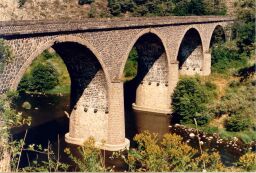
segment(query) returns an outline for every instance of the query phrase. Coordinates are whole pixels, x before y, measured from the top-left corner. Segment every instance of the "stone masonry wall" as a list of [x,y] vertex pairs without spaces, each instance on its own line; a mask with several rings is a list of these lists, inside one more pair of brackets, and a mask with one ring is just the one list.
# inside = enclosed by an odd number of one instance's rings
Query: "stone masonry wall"
[[[229,18],[221,17],[165,17],[159,18],[114,19],[71,21],[39,21],[13,22],[0,22],[0,36],[11,49],[13,56],[13,60],[5,66],[3,73],[0,73],[0,94],[10,89],[16,89],[22,77],[26,70],[35,58],[46,49],[52,46],[61,56],[66,64],[72,80],[72,103],[74,108],[71,114],[70,125],[70,132],[67,136],[66,140],[72,143],[81,144],[84,140],[90,136],[94,136],[98,142],[105,139],[109,150],[120,149],[129,143],[125,140],[124,121],[124,101],[123,84],[120,80],[130,51],[137,42],[144,43],[138,46],[142,51],[140,53],[140,79],[137,84],[138,88],[138,105],[154,109],[149,111],[160,111],[164,110],[169,112],[170,98],[172,92],[175,87],[178,80],[178,69],[179,51],[181,47],[184,56],[189,54],[185,53],[191,50],[197,50],[184,59],[189,59],[184,63],[192,69],[196,68],[202,70],[206,75],[210,74],[210,43],[212,34],[217,25],[224,26],[233,21]],[[196,30],[199,36],[195,37],[191,34],[187,39],[186,33],[191,29]],[[140,42],[141,38],[146,34],[150,35],[151,42]],[[182,46],[184,37],[188,40]],[[201,45],[197,45],[199,37],[201,40]]]
[[67,42],[65,43],[58,43],[52,47],[56,50],[56,51],[63,59],[65,63],[70,74],[71,80],[71,101],[72,109],[70,121],[70,137],[79,139],[83,140],[93,136],[96,141],[107,140],[108,116],[107,88],[107,84],[105,76],[101,66],[94,54],[87,48],[81,45],[76,43]]
[[200,36],[197,32],[196,30],[192,29],[187,32],[181,44],[178,57],[179,65],[180,69],[180,73],[184,75],[188,75],[201,74],[203,67],[203,53],[202,44]]
[[168,65],[166,53],[164,48],[159,38],[152,34],[149,34],[142,37],[135,46],[137,48],[139,57],[138,58],[138,70],[136,78],[133,80],[138,80],[139,84],[136,91],[136,106],[142,109],[169,109],[168,86]]

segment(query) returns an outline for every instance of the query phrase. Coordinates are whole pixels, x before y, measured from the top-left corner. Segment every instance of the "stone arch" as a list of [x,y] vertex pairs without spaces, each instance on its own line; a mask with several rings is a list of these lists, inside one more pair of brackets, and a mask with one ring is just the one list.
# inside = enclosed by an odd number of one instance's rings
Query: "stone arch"
[[45,42],[37,48],[37,50],[33,52],[22,66],[16,75],[14,82],[9,89],[16,90],[21,79],[23,75],[36,57],[42,53],[45,50],[49,48],[55,44],[55,43],[70,42],[78,43],[88,48],[95,56],[99,62],[102,67],[103,70],[108,84],[110,83],[110,77],[108,73],[107,69],[99,53],[98,52],[86,39],[75,36],[61,36],[50,39],[50,40]]
[[225,30],[223,26],[219,24],[220,25],[215,26],[211,32],[209,33],[211,33],[210,36],[210,41],[208,46],[207,44],[208,49],[210,50],[210,49],[213,45],[214,43],[218,43],[225,42],[227,38],[226,35]]
[[161,40],[161,44],[162,43],[166,53],[168,65],[170,61],[169,56],[170,58],[169,53],[167,50],[167,46],[166,43],[163,38],[164,38],[158,31],[152,28],[148,28],[146,29],[145,29],[138,33],[132,40],[128,47],[126,52],[123,56],[122,58],[122,62],[120,70],[118,77],[118,79],[121,79],[122,77],[126,62],[127,62],[129,55],[129,54],[136,43],[143,35],[151,33],[152,34],[153,34]]
[[189,75],[200,74],[203,69],[204,57],[204,49],[202,37],[200,34],[199,30],[195,27],[190,27],[185,30],[184,34],[181,38],[179,42],[179,48],[177,51],[177,60],[179,63],[180,74]]
[[[108,113],[109,102],[108,95],[110,80],[104,64],[100,55],[87,41],[79,37],[67,35],[69,36],[50,37],[48,41],[44,42],[43,45],[39,45],[38,49],[31,54],[19,71],[16,77],[16,83],[12,85],[13,89],[17,88],[18,84],[26,70],[35,58],[48,48],[53,47],[58,54],[62,57],[68,69],[71,78],[71,104],[70,125],[69,132],[66,136],[66,141],[72,143],[76,143],[76,141],[83,141],[87,139],[91,136],[95,137],[96,142],[101,142],[101,140],[107,140],[108,130]],[[73,68],[73,75],[70,73]],[[66,60],[74,59],[70,61]],[[72,90],[74,88],[74,93]],[[72,102],[73,97],[74,101]]]
[[[169,89],[168,82],[169,84],[169,61],[167,53],[163,40],[155,30],[148,29],[143,31],[139,33],[133,41],[128,50],[131,51],[132,47],[135,46],[137,50],[138,54],[138,68],[136,77],[132,80],[126,83],[124,87],[125,91],[125,105],[128,106],[133,105],[133,109],[137,110],[153,112],[164,113],[170,113],[170,106],[169,102],[170,98]],[[123,58],[126,60],[122,66],[122,72],[120,75],[123,73],[125,64],[128,59],[129,52],[125,54],[127,57]]]

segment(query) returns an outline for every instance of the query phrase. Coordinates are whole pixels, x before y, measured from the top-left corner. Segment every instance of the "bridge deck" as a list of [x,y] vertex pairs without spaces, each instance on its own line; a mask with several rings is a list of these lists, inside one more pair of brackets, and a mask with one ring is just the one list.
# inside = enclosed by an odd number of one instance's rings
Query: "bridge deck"
[[166,17],[149,17],[119,18],[92,19],[76,20],[63,20],[51,21],[47,20],[27,21],[0,21],[0,37],[3,36],[30,34],[50,33],[59,32],[77,32],[99,30],[114,30],[128,28],[158,27],[177,25],[184,25],[206,23],[227,22],[235,20],[233,18],[224,16],[185,16],[181,17],[175,16],[170,16]]

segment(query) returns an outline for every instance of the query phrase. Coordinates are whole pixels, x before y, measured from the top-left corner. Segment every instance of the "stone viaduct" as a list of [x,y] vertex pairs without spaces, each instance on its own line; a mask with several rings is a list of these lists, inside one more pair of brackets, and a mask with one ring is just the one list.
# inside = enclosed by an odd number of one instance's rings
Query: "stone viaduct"
[[131,49],[135,46],[138,51],[139,58],[138,63],[138,72],[133,86],[135,95],[133,109],[138,110],[168,114],[171,112],[171,95],[178,81],[179,74],[190,75],[209,75],[211,71],[211,56],[210,47],[215,40],[213,34],[219,34],[224,39],[229,39],[228,25],[234,20],[228,17],[212,16],[197,17],[191,16],[189,17],[167,17],[145,18],[103,19],[90,19],[75,21],[20,21],[0,22],[0,36],[9,47],[14,58],[7,63],[0,74],[0,94],[10,89],[15,90],[26,70],[35,58],[45,50],[51,47],[61,56],[67,67],[71,80],[71,103],[72,107],[69,131],[65,136],[67,142],[80,145],[90,136],[94,136],[97,145],[106,150],[115,151],[129,146],[129,140],[125,138],[124,103],[123,71]]

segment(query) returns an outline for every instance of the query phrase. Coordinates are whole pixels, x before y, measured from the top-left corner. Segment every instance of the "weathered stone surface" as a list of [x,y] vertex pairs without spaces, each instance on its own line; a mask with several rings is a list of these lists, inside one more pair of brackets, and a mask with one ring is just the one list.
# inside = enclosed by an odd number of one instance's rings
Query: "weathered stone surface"
[[193,17],[184,17],[128,18],[124,19],[91,19],[71,21],[32,21],[0,22],[0,36],[10,48],[14,57],[12,61],[6,65],[3,71],[0,75],[0,94],[10,89],[16,89],[23,75],[33,60],[45,50],[51,47],[63,58],[71,77],[71,104],[73,108],[70,120],[70,131],[66,136],[66,140],[72,143],[81,144],[90,136],[94,136],[99,146],[104,139],[107,150],[116,150],[129,145],[125,139],[124,116],[124,97],[123,84],[121,80],[126,61],[133,46],[136,46],[139,51],[139,67],[136,86],[137,94],[135,109],[161,112],[166,113],[170,113],[170,97],[178,81],[179,73],[189,75],[193,75],[197,73],[201,75],[209,75],[211,64],[210,47],[214,30],[218,27],[223,29],[228,37],[227,26],[232,22],[232,18],[215,16]]

